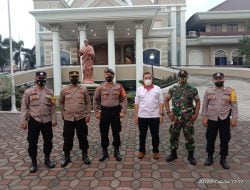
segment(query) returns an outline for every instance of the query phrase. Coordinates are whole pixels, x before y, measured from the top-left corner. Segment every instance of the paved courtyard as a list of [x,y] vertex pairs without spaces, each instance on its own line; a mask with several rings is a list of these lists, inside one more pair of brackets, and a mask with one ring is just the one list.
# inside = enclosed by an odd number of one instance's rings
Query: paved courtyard
[[[250,98],[249,81],[228,79],[226,85],[236,88],[239,100],[240,119],[238,127],[232,130],[232,138],[230,142],[230,151],[228,161],[231,166],[230,170],[226,170],[222,169],[219,163],[219,140],[216,145],[215,163],[209,167],[205,167],[203,163],[206,157],[205,146],[205,133],[206,129],[201,125],[200,117],[195,126],[196,130],[195,136],[196,146],[195,156],[198,162],[196,166],[190,165],[186,159],[187,155],[183,135],[181,135],[180,146],[178,152],[179,158],[175,161],[171,163],[166,163],[165,158],[169,151],[168,147],[169,143],[169,122],[166,117],[160,129],[160,159],[157,161],[152,158],[151,136],[147,140],[147,156],[142,160],[136,159],[136,155],[138,148],[138,130],[133,121],[133,112],[129,111],[123,122],[123,127],[121,135],[122,142],[121,153],[123,157],[123,162],[118,162],[114,160],[112,147],[109,148],[110,154],[110,160],[101,163],[97,160],[100,154],[100,137],[97,120],[92,117],[89,127],[89,141],[90,147],[89,152],[92,162],[89,166],[84,165],[81,160],[81,152],[78,148],[78,143],[76,139],[72,153],[72,161],[67,168],[61,168],[60,163],[63,157],[62,148],[63,143],[62,132],[63,122],[58,114],[59,123],[58,127],[54,129],[54,146],[51,158],[57,162],[56,168],[49,170],[43,165],[42,140],[41,136],[39,142],[39,169],[37,173],[33,174],[29,173],[30,160],[27,154],[27,131],[19,130],[19,114],[0,113],[0,189],[56,189],[60,190],[73,189],[118,189],[122,190],[137,189],[182,189],[186,190],[209,189],[241,189],[250,190],[250,117],[249,106]],[[206,77],[191,77],[190,81],[196,85],[202,97],[206,88],[211,84]]]

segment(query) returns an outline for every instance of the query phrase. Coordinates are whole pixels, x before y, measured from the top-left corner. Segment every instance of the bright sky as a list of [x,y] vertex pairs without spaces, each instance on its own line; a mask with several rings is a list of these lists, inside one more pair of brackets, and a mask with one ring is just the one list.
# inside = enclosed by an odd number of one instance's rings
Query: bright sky
[[[9,0],[10,1],[11,13],[12,35],[13,39],[16,41],[23,40],[24,42],[24,46],[28,48],[32,48],[34,46],[35,42],[35,21],[33,16],[29,14],[29,10],[33,10],[33,0]],[[224,1],[225,0],[186,0],[187,2],[187,8],[186,19],[187,19],[195,13],[198,12],[206,11],[210,9],[220,3]],[[3,38],[8,37],[9,33],[8,28],[8,21],[7,2],[8,0],[0,0],[0,34],[1,34]]]

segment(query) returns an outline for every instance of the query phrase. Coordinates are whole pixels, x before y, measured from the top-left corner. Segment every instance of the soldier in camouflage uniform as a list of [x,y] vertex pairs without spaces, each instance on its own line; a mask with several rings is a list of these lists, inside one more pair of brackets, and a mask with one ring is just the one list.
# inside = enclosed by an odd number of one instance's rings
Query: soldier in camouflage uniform
[[[193,154],[194,154],[195,145],[194,144],[194,127],[193,125],[198,116],[200,107],[200,100],[197,89],[191,85],[187,83],[188,76],[188,72],[182,69],[178,74],[178,84],[169,89],[168,93],[165,99],[165,105],[167,112],[167,114],[170,119],[172,123],[170,127],[170,144],[171,154],[167,158],[167,163],[177,159],[177,153],[179,138],[181,129],[182,129],[186,140],[186,147],[188,151],[188,159],[191,165],[196,165],[196,161]],[[170,107],[169,102],[172,98],[172,111],[170,111]],[[196,103],[195,107],[193,104],[194,100]]]

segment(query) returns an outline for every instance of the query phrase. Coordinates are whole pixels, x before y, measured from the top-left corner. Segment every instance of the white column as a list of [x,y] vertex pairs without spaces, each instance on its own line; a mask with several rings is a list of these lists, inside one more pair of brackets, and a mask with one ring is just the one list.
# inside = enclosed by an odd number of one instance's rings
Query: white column
[[143,22],[141,21],[136,21],[135,27],[136,29],[136,88],[140,87],[142,85],[138,82],[143,79]]
[[[113,22],[108,22],[110,23],[106,23],[108,38],[108,67],[112,69],[115,73],[116,71],[115,65],[116,67],[115,60],[115,34],[114,36],[115,23]],[[114,78],[114,83],[116,80],[116,75]]]
[[53,72],[54,92],[55,96],[59,96],[60,95],[61,87],[61,72],[60,55],[60,48],[59,33],[60,25],[56,24],[52,24],[54,25],[51,25],[51,30],[53,34]]
[[172,66],[177,66],[177,38],[176,25],[177,27],[176,20],[176,7],[171,7],[171,25],[173,28],[173,30],[171,34],[171,60]]
[[79,37],[80,45],[79,43],[80,46],[80,50],[82,48],[84,44],[84,40],[88,38],[86,36],[86,32],[87,24],[85,23],[79,23],[77,24],[79,32],[79,35],[80,39]]
[[181,66],[186,66],[186,28],[185,15],[186,9],[185,7],[181,7],[181,25],[180,30],[181,28],[180,35],[181,33],[180,48],[181,50],[180,54],[181,58]]
[[35,39],[36,55],[36,67],[40,67],[41,65],[41,60],[40,45],[40,37],[39,33],[40,29],[39,25],[40,26],[38,22],[36,20],[35,23]]

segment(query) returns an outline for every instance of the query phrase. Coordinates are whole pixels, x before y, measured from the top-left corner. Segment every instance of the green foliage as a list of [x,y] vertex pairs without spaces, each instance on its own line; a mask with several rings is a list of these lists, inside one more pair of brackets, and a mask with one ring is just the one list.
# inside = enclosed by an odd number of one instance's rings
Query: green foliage
[[10,97],[11,95],[11,80],[10,76],[5,75],[1,75],[0,78],[0,100],[6,99]]
[[127,95],[128,105],[128,109],[134,109],[134,104],[135,92],[129,92]]
[[[8,75],[0,75],[0,101],[2,106],[2,110],[10,110],[11,108],[11,77]],[[15,92],[16,90],[16,104],[17,108],[20,108],[21,106],[21,102],[24,91],[30,86],[24,85],[22,86],[16,87]]]
[[175,73],[174,75],[167,78],[163,78],[162,80],[156,79],[154,79],[154,84],[158,85],[159,87],[164,88],[173,84],[177,82],[177,77]]
[[245,56],[245,63],[246,65],[250,65],[250,37],[248,36],[244,36],[243,39],[242,38],[239,42],[239,50],[241,55],[244,56]]

